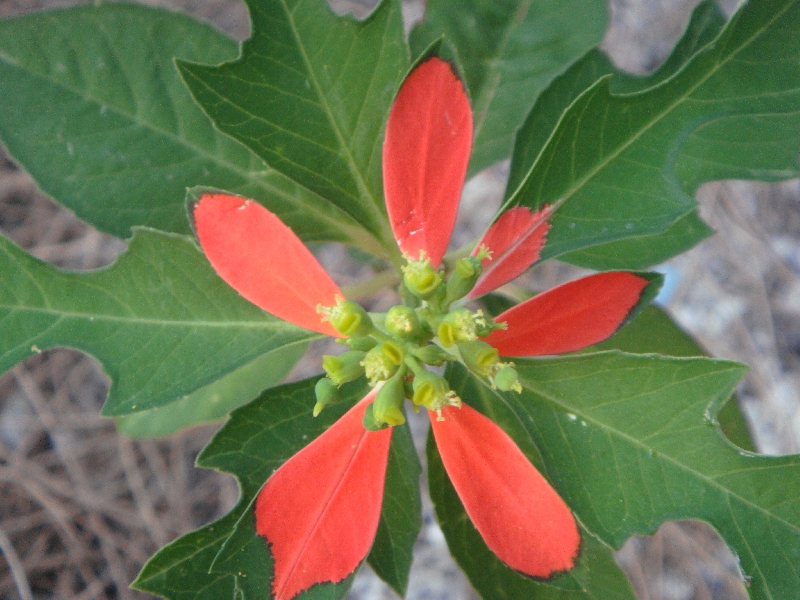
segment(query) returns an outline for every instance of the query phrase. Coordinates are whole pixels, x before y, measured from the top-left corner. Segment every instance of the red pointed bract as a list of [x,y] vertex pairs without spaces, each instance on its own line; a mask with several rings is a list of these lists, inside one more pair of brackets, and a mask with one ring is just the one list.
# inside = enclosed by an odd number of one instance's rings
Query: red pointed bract
[[367,432],[362,423],[365,408],[374,398],[374,391],[349,411],[330,428],[279,468],[270,478],[259,493],[255,504],[256,530],[269,544],[274,561],[273,596],[278,600],[288,600],[315,584],[341,581],[351,574],[366,557],[373,542],[379,522],[392,428],[376,432]]
[[472,113],[463,85],[446,61],[433,57],[420,64],[405,80],[393,104],[387,124],[383,153],[383,180],[387,209],[394,234],[401,250],[415,260],[424,249],[434,267],[438,267],[446,251],[453,228],[470,155],[473,130]]
[[221,194],[206,194],[194,205],[193,216],[197,237],[205,255],[219,276],[245,298],[269,313],[301,327],[324,334],[340,337],[337,331],[317,313],[317,305],[330,306],[336,304],[336,296],[344,297],[338,287],[303,243],[277,216],[256,202],[239,197]]
[[579,550],[580,538],[575,520],[569,508],[508,435],[492,421],[466,404],[460,408],[446,407],[442,412],[445,421],[437,421],[435,414],[431,413],[432,430],[445,468],[472,522],[490,549],[511,568],[529,576],[546,578],[555,572],[571,569]]
[[625,272],[610,272],[593,275],[560,285],[536,296],[512,308],[498,316],[494,321],[507,323],[507,329],[494,331],[484,340],[497,349],[501,356],[536,356],[560,354],[579,350],[608,338],[619,328],[639,301],[643,290],[649,283],[647,279]]
[[476,247],[472,254],[476,256],[482,245],[492,252],[492,258],[483,260],[484,272],[471,292],[468,298],[477,298],[505,284],[519,276],[538,260],[550,226],[547,220],[550,211],[548,207],[534,213],[527,207],[515,207],[505,212],[488,230]]

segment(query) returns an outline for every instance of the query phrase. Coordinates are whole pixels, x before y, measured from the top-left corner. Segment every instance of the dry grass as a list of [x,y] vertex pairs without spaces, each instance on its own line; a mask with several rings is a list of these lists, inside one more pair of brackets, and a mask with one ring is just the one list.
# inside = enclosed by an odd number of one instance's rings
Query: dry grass
[[[198,428],[165,440],[131,441],[117,435],[112,423],[97,416],[108,386],[96,363],[74,351],[54,350],[28,360],[0,378],[0,548],[0,598],[144,598],[126,587],[149,554],[166,542],[228,511],[238,494],[231,478],[192,467],[194,458],[215,428]],[[729,182],[704,186],[698,196],[704,216],[720,233],[670,264],[677,285],[667,308],[715,355],[747,362],[753,370],[739,391],[761,450],[771,453],[797,452],[800,442],[800,186],[795,182],[774,186]],[[650,600],[729,599],[746,598],[734,559],[710,527],[700,523],[666,523],[655,536],[631,539],[618,556],[640,598]],[[0,157],[0,230],[37,257],[67,269],[84,270],[110,263],[125,243],[91,229],[41,195],[27,176]],[[620,66],[641,73],[659,64],[679,34],[694,2],[682,0],[655,2],[617,0],[605,47]],[[474,595],[448,555],[441,533],[433,522],[427,502],[426,525],[420,538],[409,598],[470,598]],[[146,3],[189,9],[242,39],[248,31],[243,5],[231,0],[152,0]],[[484,174],[468,188],[460,223],[463,237],[485,225],[503,178],[502,168]],[[70,0],[0,0],[0,17],[75,2]],[[391,592],[367,572],[357,579],[352,598],[391,598]],[[538,282],[551,286],[571,272],[555,264],[538,272]],[[336,248],[327,251],[329,261],[343,264],[346,257]],[[419,14],[419,7],[408,3],[408,14]]]

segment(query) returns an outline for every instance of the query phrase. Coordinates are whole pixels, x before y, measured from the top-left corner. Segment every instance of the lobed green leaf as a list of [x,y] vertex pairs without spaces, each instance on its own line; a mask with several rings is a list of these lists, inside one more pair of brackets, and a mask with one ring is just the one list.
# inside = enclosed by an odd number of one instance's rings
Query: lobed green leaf
[[[800,145],[800,114],[795,109],[799,98],[800,6],[796,0],[767,0],[745,4],[721,31],[718,18],[706,5],[697,10],[685,40],[661,73],[637,83],[628,78],[619,81],[601,75],[608,70],[607,60],[596,53],[588,55],[556,82],[546,98],[543,94],[517,138],[507,201],[538,209],[545,204],[557,206],[542,259],[628,238],[638,238],[641,243],[628,246],[626,261],[636,249],[653,245],[653,236],[670,228],[696,208],[691,195],[702,182],[726,178],[755,179],[775,181],[797,176]],[[691,220],[678,231],[669,232],[674,242],[659,237],[658,243],[674,249],[657,251],[661,256],[684,249]],[[610,250],[591,257],[575,256],[575,262],[602,266]],[[695,241],[708,234],[708,229],[696,228]]]
[[0,373],[33,354],[58,346],[74,347],[97,358],[112,381],[103,413],[112,416],[155,408],[175,401],[268,352],[305,343],[320,336],[272,317],[242,298],[218,278],[195,244],[187,237],[137,229],[126,251],[108,268],[85,273],[66,273],[36,259],[0,236],[0,325],[5,334],[0,338]]
[[675,519],[700,519],[712,524],[738,555],[744,572],[750,577],[749,590],[754,599],[792,598],[800,583],[797,558],[800,554],[800,488],[800,457],[762,457],[736,447],[722,435],[717,421],[719,410],[744,372],[743,365],[708,359],[626,355],[617,351],[516,362],[523,388],[523,394],[499,394],[465,377],[459,383],[462,397],[500,423],[516,439],[539,449],[543,468],[554,485],[588,530],[612,547],[620,547],[631,534],[651,534],[663,521]]
[[274,211],[305,240],[331,240],[362,244],[363,230],[347,214],[267,167],[252,151],[216,130],[186,90],[173,63],[174,58],[213,63],[234,59],[239,45],[210,26],[180,14],[134,5],[104,3],[19,17],[0,22],[0,137],[11,155],[32,175],[42,189],[96,228],[121,237],[129,237],[131,227],[142,225],[174,233],[190,233],[184,209],[185,188],[192,186],[213,186],[255,199]]
[[178,62],[181,74],[195,98],[219,129],[245,144],[272,167],[337,206],[371,233],[390,252],[398,252],[389,228],[383,203],[381,176],[382,133],[386,116],[409,62],[398,0],[384,0],[365,21],[335,15],[324,0],[249,0],[253,35],[243,46],[240,59],[217,67]]

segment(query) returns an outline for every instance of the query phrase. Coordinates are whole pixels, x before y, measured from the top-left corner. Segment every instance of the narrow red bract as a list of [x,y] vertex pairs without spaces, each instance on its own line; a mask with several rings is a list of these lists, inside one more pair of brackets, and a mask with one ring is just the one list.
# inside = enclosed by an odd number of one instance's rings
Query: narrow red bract
[[516,207],[507,211],[491,226],[473,251],[474,257],[483,245],[492,252],[492,259],[483,259],[484,273],[470,293],[468,298],[477,298],[516,278],[538,260],[550,226],[547,220],[550,212],[548,207],[534,213],[528,207]]
[[256,202],[235,196],[220,194],[206,194],[194,205],[193,216],[197,237],[205,255],[219,276],[245,298],[262,309],[286,321],[313,331],[333,336],[339,335],[328,322],[323,322],[317,311],[317,305],[330,306],[336,304],[336,296],[344,296],[316,259],[290,228],[271,212]]
[[375,398],[373,391],[319,437],[281,466],[270,478],[259,493],[255,504],[256,530],[269,543],[274,562],[273,596],[278,600],[288,600],[315,584],[341,581],[353,572],[366,557],[373,542],[379,522],[392,428],[376,432],[366,431],[362,423],[365,408]]
[[460,408],[446,407],[442,412],[445,421],[437,421],[433,413],[430,418],[435,440],[445,468],[472,522],[490,549],[511,568],[529,576],[545,578],[556,572],[572,568],[579,549],[580,535],[571,511],[557,493],[533,466],[509,436],[491,420],[467,405]]
[[649,283],[647,279],[625,272],[609,272],[589,276],[558,286],[540,294],[512,308],[498,316],[495,321],[507,323],[507,329],[494,331],[484,340],[497,349],[500,355],[514,357],[551,355],[580,350],[607,338],[619,328],[639,301],[643,290]]
[[426,251],[433,266],[438,267],[446,251],[453,228],[469,160],[473,131],[472,112],[462,83],[456,76],[448,63],[435,56],[420,64],[404,82],[393,104],[387,124],[383,153],[383,181],[387,208],[392,228],[400,249],[416,260],[421,250]]

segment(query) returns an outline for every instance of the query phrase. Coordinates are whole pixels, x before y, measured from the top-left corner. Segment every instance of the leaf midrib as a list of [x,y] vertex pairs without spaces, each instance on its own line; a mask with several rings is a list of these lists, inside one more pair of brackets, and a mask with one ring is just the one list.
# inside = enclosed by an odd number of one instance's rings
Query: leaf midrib
[[[114,315],[50,309],[34,307],[22,307],[15,305],[0,305],[0,310],[10,313],[23,312],[51,315],[63,319],[75,319],[93,322],[117,322],[142,325],[184,327],[203,327],[215,329],[226,328],[271,329],[276,332],[285,331],[298,331],[300,328],[280,320],[270,321],[236,321],[224,320],[220,321],[161,319],[142,317],[131,317]],[[309,331],[310,336],[315,335]]]
[[[280,0],[299,52],[304,62],[312,84],[322,107],[327,116],[339,144],[344,153],[345,161],[352,176],[362,194],[368,199],[367,205],[380,232],[381,238],[385,238],[386,220],[378,208],[378,203],[368,187],[358,167],[328,101],[327,97],[323,92],[318,80],[317,75],[298,30],[293,13],[289,8],[286,0]],[[383,4],[391,0],[381,0],[375,11],[381,10]],[[369,77],[374,78],[375,70],[373,70]],[[373,18],[374,12],[367,18]]]

